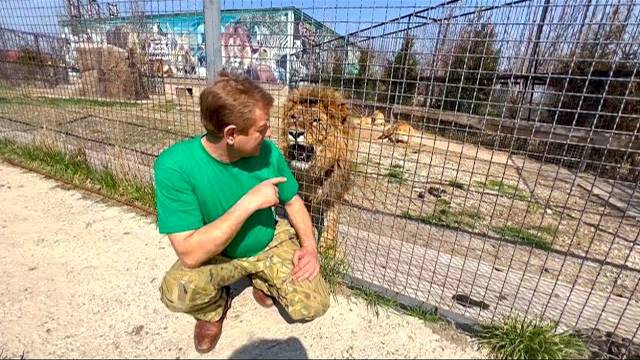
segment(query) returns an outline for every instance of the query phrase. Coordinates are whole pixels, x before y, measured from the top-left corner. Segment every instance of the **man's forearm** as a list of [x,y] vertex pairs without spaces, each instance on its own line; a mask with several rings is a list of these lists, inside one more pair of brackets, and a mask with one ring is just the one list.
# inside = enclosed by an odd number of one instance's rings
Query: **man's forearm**
[[246,220],[252,215],[255,210],[252,205],[243,199],[241,199],[221,217],[195,231],[184,240],[180,257],[187,267],[195,267],[199,266],[207,260],[221,253],[238,232]]
[[302,247],[313,248],[311,249],[317,250],[316,245],[316,241],[314,237],[313,227],[309,213],[306,208],[302,199],[297,195],[284,206],[290,222],[297,234]]

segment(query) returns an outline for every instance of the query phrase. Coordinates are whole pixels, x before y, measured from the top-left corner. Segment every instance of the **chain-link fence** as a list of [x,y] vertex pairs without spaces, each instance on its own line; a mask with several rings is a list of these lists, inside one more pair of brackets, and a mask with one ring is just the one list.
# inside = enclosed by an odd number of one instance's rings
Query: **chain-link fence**
[[[366,1],[357,0],[304,2],[247,0],[221,2],[219,45],[218,61],[227,72],[239,73],[258,81],[277,99],[270,118],[275,137],[292,163],[315,153],[339,159],[340,166],[322,169],[318,178],[305,177],[301,166],[292,166],[301,179],[303,191],[335,191],[337,206],[311,209],[321,232],[334,224],[339,250],[346,260],[348,279],[395,296],[481,321],[496,321],[510,314],[555,320],[564,328],[580,329],[606,348],[618,347],[617,356],[640,338],[640,250],[637,245],[640,234],[640,153],[639,4],[614,0],[554,1],[549,0],[483,1]],[[203,132],[199,117],[199,92],[207,85],[207,25],[203,1],[151,0],[32,0],[4,0],[0,6],[0,137],[21,143],[48,143],[70,152],[79,152],[92,166],[105,167],[124,177],[151,181],[154,158],[168,145]],[[354,124],[348,139],[337,135],[342,124],[336,112],[328,111],[318,102],[302,101],[297,105],[321,109],[336,143],[352,144],[352,151],[340,152],[321,142],[292,148],[285,137],[291,108],[285,105],[295,88],[319,85],[337,90],[349,108],[348,123]],[[343,191],[321,186],[332,181],[338,172],[348,173],[348,187]]]

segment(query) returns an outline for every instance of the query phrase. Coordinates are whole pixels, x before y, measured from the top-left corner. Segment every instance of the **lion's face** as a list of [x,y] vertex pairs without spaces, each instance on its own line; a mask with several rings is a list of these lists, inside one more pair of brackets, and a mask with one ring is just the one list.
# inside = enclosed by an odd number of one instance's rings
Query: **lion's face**
[[349,130],[346,107],[335,94],[318,92],[312,93],[305,89],[300,89],[290,99],[284,115],[284,136],[285,146],[284,153],[292,168],[299,172],[304,172],[317,176],[348,156],[347,149]]
[[312,164],[317,163],[318,152],[323,150],[329,131],[329,117],[324,110],[314,107],[308,107],[299,105],[293,108],[286,119],[287,139],[287,157],[290,162],[292,167],[298,170],[307,170]]

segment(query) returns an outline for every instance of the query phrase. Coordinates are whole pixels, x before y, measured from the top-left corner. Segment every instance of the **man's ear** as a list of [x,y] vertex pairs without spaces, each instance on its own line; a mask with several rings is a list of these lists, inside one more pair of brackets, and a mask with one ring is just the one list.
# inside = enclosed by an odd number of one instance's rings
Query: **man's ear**
[[229,145],[234,144],[236,138],[238,134],[238,130],[237,126],[233,125],[229,125],[224,129],[223,134],[225,140]]

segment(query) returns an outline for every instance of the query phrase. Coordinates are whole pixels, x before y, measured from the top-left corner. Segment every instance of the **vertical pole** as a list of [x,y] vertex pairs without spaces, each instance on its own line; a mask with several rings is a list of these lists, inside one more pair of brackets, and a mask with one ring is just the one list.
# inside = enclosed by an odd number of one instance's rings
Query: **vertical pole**
[[[550,0],[545,0],[542,11],[540,19],[537,26],[531,57],[530,56],[526,72],[526,76],[524,80],[524,89],[523,96],[526,96],[529,86],[529,79],[531,78],[532,74],[537,72],[538,58],[538,51],[540,40],[541,35],[546,22],[547,15],[550,4]],[[527,121],[530,121],[531,115],[532,110],[533,94],[535,90],[535,79],[531,84],[532,90],[530,95],[529,104],[529,108],[527,116]]]
[[286,74],[285,78],[286,84],[289,88],[291,85],[291,79],[292,79],[291,75],[292,67],[291,63],[293,60],[292,54],[294,51],[294,19],[295,19],[293,10],[289,10],[287,15],[288,19],[287,30],[288,28],[287,41],[287,55]]
[[438,28],[436,37],[436,41],[433,53],[433,57],[431,73],[431,78],[429,82],[429,89],[426,95],[427,97],[424,107],[429,108],[431,104],[433,85],[434,81],[433,80],[434,76],[437,76],[436,69],[439,51],[441,31],[442,25],[442,21],[438,21]]
[[209,85],[213,83],[217,77],[218,73],[222,70],[221,45],[221,19],[220,0],[205,0],[204,5],[205,31],[205,47],[207,63],[207,84]]

